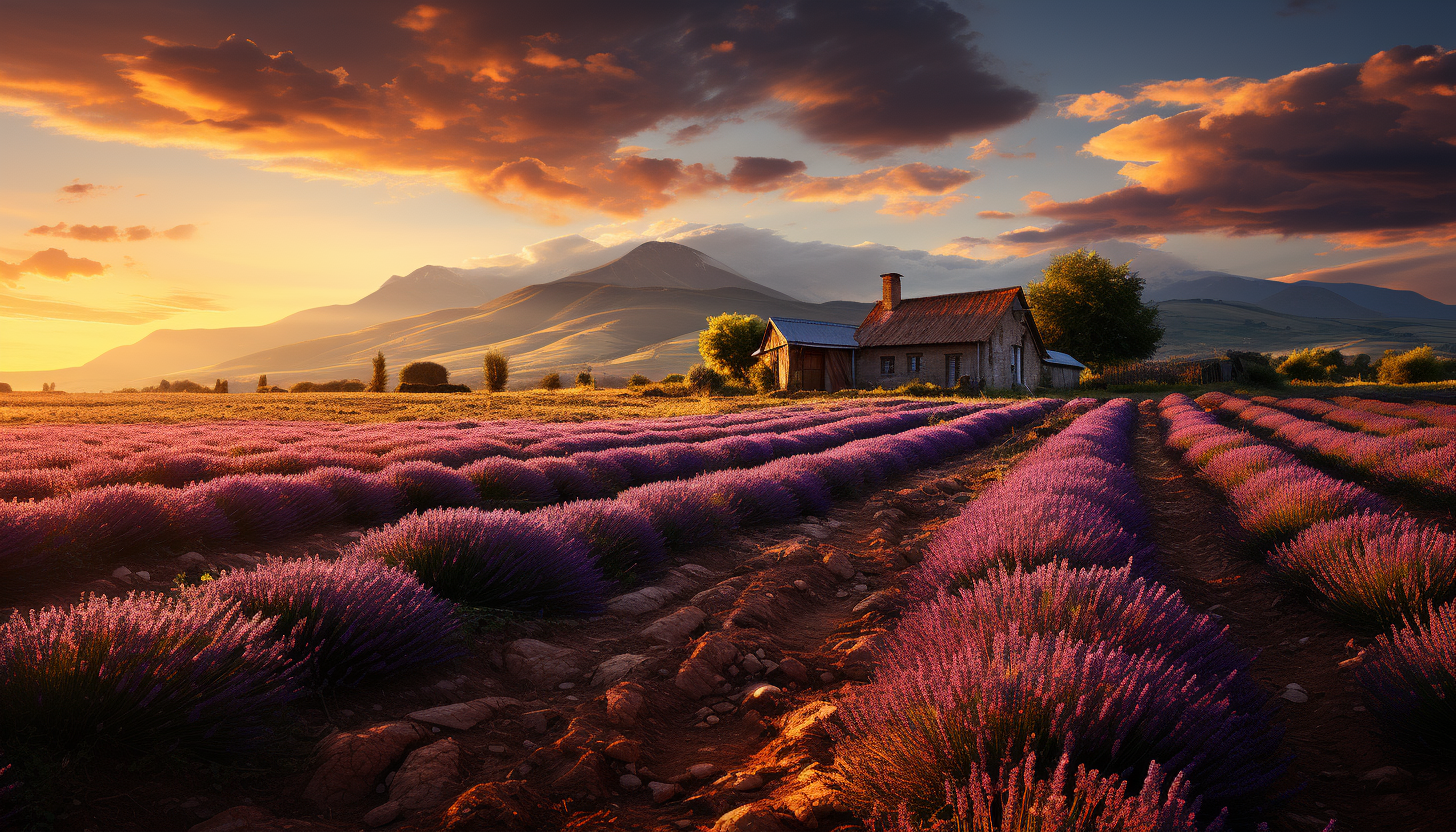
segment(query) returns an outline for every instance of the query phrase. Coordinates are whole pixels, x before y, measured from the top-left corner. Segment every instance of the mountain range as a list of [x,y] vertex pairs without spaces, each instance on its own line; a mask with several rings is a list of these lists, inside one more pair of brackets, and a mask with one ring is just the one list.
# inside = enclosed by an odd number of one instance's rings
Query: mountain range
[[[74,391],[150,386],[162,378],[229,379],[237,390],[250,390],[257,376],[266,373],[273,384],[367,377],[371,356],[383,350],[393,371],[412,360],[436,360],[451,369],[453,382],[481,385],[481,353],[494,346],[511,356],[512,388],[532,385],[546,372],[574,373],[589,366],[602,384],[620,383],[635,372],[655,379],[698,361],[696,337],[707,317],[728,311],[859,323],[871,304],[847,301],[811,302],[794,297],[790,279],[775,279],[783,288],[770,287],[691,247],[673,242],[646,242],[607,262],[539,283],[539,272],[493,268],[461,269],[430,265],[388,279],[375,291],[353,303],[307,309],[262,326],[155,331],[135,343],[113,349],[76,368],[4,374],[15,389],[37,389],[43,381]],[[1362,284],[1262,280],[1217,272],[1186,270],[1149,281],[1144,300],[1159,304],[1168,333],[1160,355],[1190,355],[1235,348],[1274,351],[1319,345],[1369,352],[1427,344],[1456,350],[1456,308],[1415,293]],[[852,278],[879,287],[874,274]]]

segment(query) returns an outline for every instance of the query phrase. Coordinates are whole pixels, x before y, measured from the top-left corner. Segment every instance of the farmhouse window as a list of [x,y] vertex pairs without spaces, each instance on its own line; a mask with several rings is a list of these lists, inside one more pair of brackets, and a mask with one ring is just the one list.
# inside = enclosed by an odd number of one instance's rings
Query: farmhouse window
[[947,379],[947,386],[954,386],[961,374],[961,354],[949,354],[945,355]]
[[913,374],[917,374],[921,372],[922,368],[922,354],[909,354],[907,357],[907,372]]
[[895,372],[895,358],[892,356],[882,356],[880,360],[880,369],[881,375],[893,375]]

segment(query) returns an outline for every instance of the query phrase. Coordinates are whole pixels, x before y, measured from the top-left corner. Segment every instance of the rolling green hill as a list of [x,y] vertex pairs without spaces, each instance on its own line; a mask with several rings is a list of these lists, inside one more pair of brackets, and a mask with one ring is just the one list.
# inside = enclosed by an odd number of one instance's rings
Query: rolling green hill
[[1368,353],[1377,359],[1387,349],[1405,350],[1426,344],[1446,352],[1456,352],[1456,321],[1390,317],[1370,319],[1326,318],[1305,317],[1273,311],[1247,303],[1204,300],[1170,300],[1157,303],[1166,333],[1158,354],[1160,358],[1221,354],[1230,349],[1274,353],[1285,353],[1305,347],[1337,348],[1348,354]]

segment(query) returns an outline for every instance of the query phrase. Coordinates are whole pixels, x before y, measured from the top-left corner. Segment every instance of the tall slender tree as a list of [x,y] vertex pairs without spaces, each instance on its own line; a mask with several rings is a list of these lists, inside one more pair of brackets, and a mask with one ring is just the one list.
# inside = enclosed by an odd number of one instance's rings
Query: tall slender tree
[[486,389],[491,392],[499,392],[505,389],[509,375],[508,357],[499,350],[491,349],[484,354],[484,378]]
[[366,392],[385,392],[388,385],[388,378],[385,357],[381,349],[372,360],[372,378]]

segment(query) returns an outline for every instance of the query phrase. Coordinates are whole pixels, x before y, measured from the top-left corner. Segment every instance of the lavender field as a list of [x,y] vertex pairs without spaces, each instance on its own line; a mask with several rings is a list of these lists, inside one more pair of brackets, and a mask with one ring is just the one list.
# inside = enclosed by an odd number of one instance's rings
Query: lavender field
[[31,425],[0,429],[0,602],[12,610],[0,628],[0,817],[22,829],[639,829],[1166,830],[1433,829],[1456,806],[1456,519],[1452,513],[1456,406],[1175,394],[1160,401],[874,399],[798,404],[737,413],[556,423],[519,420],[381,423],[245,421]]

